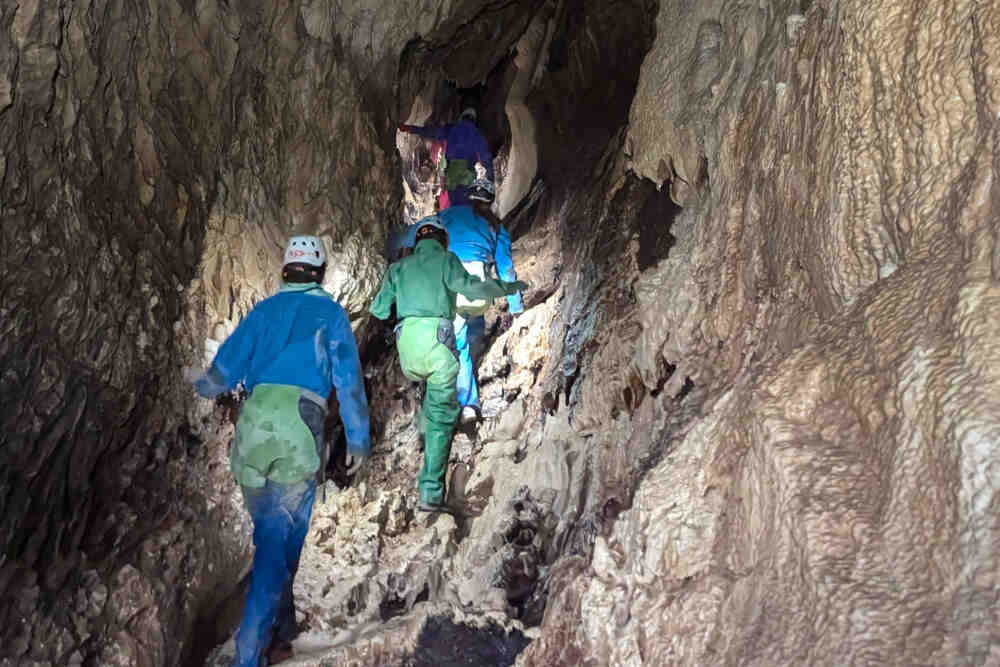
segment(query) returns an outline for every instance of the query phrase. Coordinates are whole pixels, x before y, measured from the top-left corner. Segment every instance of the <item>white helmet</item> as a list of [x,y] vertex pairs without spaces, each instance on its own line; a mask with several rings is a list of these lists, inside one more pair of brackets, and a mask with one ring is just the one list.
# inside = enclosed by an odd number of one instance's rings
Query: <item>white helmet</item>
[[327,257],[323,241],[319,237],[304,235],[302,236],[295,236],[290,239],[286,248],[284,256],[283,266],[293,263],[300,263],[318,267],[326,265]]

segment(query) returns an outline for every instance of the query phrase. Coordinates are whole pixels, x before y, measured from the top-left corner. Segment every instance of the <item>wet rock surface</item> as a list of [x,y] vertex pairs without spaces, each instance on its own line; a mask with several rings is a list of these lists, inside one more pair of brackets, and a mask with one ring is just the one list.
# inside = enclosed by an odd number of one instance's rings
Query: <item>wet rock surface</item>
[[[997,590],[994,530],[997,481],[989,467],[972,462],[997,454],[993,436],[980,437],[984,423],[977,408],[955,409],[957,394],[982,397],[993,381],[976,369],[993,366],[996,347],[980,339],[979,321],[996,318],[992,291],[993,206],[972,193],[995,189],[995,146],[996,120],[972,101],[996,96],[996,80],[987,76],[991,40],[965,28],[973,5],[925,7],[904,3],[813,5],[803,15],[795,4],[755,5],[661,3],[656,44],[644,63],[625,146],[635,170],[662,184],[683,207],[669,231],[677,239],[666,258],[642,272],[634,286],[641,326],[634,362],[648,395],[630,417],[637,424],[655,403],[678,391],[699,405],[695,420],[661,432],[669,438],[610,532],[597,536],[591,561],[552,587],[541,637],[526,649],[522,664],[743,664],[875,662],[890,664],[977,664],[994,659],[996,631],[970,632],[975,619],[995,618],[996,608],[985,603]],[[906,44],[917,35],[930,58],[909,69]],[[933,184],[917,175],[933,170]]]
[[[332,256],[327,286],[350,311],[362,346],[376,454],[361,475],[316,507],[296,586],[301,629],[290,665],[559,664],[991,664],[999,644],[997,487],[997,190],[999,9],[984,3],[615,2],[231,3],[94,2],[22,3],[0,9],[0,393],[0,665],[226,665],[251,551],[249,525],[225,461],[239,395],[212,403],[193,398],[181,370],[203,363],[253,304],[276,289],[281,244],[291,230],[323,235]],[[497,209],[506,215],[528,310],[513,318],[500,303],[487,315],[488,347],[479,369],[484,420],[455,435],[448,482],[457,517],[415,512],[420,447],[413,421],[422,395],[397,368],[390,328],[363,315],[383,270],[386,233],[430,209],[436,183],[421,141],[394,133],[396,122],[448,121],[468,99],[478,99],[500,177]]]

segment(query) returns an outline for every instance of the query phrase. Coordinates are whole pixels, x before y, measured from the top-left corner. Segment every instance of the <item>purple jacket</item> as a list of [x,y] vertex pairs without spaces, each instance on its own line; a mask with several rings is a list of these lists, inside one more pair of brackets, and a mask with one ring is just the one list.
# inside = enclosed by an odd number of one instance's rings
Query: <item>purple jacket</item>
[[427,138],[447,141],[445,154],[446,160],[461,159],[468,161],[470,169],[478,160],[486,167],[488,180],[494,180],[493,159],[488,143],[475,124],[466,120],[460,120],[456,123],[437,126],[425,126],[403,125],[402,130]]

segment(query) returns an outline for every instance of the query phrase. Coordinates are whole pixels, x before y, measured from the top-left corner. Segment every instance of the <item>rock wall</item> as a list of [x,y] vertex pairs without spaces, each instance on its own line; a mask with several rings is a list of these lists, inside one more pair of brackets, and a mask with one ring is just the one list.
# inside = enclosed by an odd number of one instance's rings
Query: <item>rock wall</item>
[[355,313],[376,288],[384,263],[378,252],[397,200],[392,156],[378,147],[378,132],[360,94],[356,68],[329,34],[311,31],[300,3],[127,3],[98,1],[5,3],[0,15],[0,201],[3,245],[0,407],[4,435],[0,471],[1,660],[27,663],[178,664],[217,641],[214,617],[246,567],[249,543],[246,521],[225,463],[233,406],[195,402],[181,372],[199,365],[255,301],[275,288],[282,244],[292,229],[324,235],[336,266],[327,285]]
[[195,274],[216,183],[224,121],[208,105],[222,102],[221,63],[209,58],[206,72],[183,62],[205,32],[217,37],[221,29],[204,30],[177,5],[159,10],[118,2],[66,3],[6,3],[0,14],[0,146],[0,213],[3,219],[2,385],[3,462],[0,466],[2,649],[4,663],[67,664],[89,657],[103,664],[156,664],[179,661],[185,648],[174,643],[186,634],[218,585],[232,587],[233,566],[244,550],[234,532],[217,530],[238,520],[222,479],[224,453],[204,447],[183,415],[188,393],[178,380],[196,335],[185,320],[185,289]]
[[[685,431],[661,431],[667,453],[643,478],[632,502],[608,534],[598,536],[590,563],[571,562],[575,576],[550,594],[541,638],[528,647],[519,664],[987,664],[997,658],[998,499],[995,367],[997,150],[997,10],[980,3],[811,3],[750,4],[661,2],[656,45],[646,59],[631,116],[626,149],[636,172],[662,184],[684,208],[672,228],[677,240],[667,259],[640,274],[635,287],[641,331],[634,364],[649,391],[664,382],[664,367],[691,378],[700,414]],[[666,402],[650,393],[633,415],[632,437],[642,437],[640,416]]]

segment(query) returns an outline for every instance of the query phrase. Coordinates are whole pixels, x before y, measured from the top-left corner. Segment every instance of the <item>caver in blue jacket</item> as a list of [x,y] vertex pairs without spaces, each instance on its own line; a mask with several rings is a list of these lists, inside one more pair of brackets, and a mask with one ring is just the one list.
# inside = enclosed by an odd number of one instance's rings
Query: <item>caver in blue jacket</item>
[[259,384],[294,385],[310,390],[325,401],[335,387],[349,453],[368,457],[370,453],[369,415],[361,368],[354,336],[346,312],[332,297],[315,283],[288,283],[276,294],[257,304],[221,346],[210,368],[196,386],[200,394],[210,397],[235,388],[242,380],[249,393]]
[[[455,205],[437,214],[448,230],[449,248],[467,267],[471,272],[475,270],[470,263],[482,262],[488,275],[488,267],[494,264],[498,279],[511,282],[517,279],[512,258],[510,237],[504,226],[494,229],[468,205]],[[482,342],[485,332],[485,319],[483,314],[474,314],[457,315],[454,324],[460,367],[457,383],[458,403],[464,407],[469,406],[479,411],[478,387],[475,372],[483,346]],[[510,314],[518,314],[524,310],[521,294],[517,293],[507,297]]]
[[281,274],[285,284],[280,292],[257,304],[220,347],[209,369],[194,380],[195,389],[205,397],[215,396],[243,382],[250,395],[242,405],[231,456],[232,469],[253,522],[254,559],[250,585],[236,639],[236,666],[257,667],[268,662],[271,651],[288,652],[296,632],[293,586],[317,488],[324,478],[326,447],[323,436],[328,397],[335,388],[348,445],[348,459],[359,465],[370,452],[368,408],[355,340],[345,310],[319,286],[326,269],[326,254],[321,238],[297,235],[289,241]]
[[[495,265],[498,279],[511,282],[517,280],[511,253],[511,242],[509,234],[504,226],[494,229],[468,205],[456,205],[439,213],[438,216],[446,227],[449,237],[449,248],[462,262],[482,262],[487,265]],[[523,311],[522,296],[518,293],[508,297],[509,312],[516,314]]]

